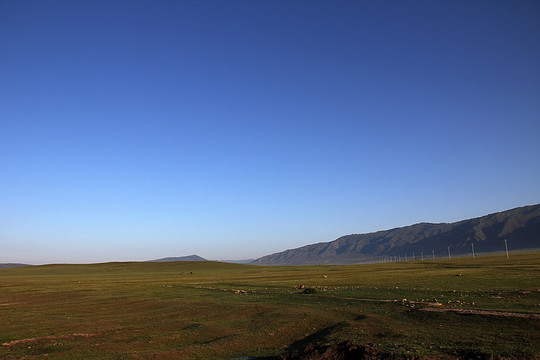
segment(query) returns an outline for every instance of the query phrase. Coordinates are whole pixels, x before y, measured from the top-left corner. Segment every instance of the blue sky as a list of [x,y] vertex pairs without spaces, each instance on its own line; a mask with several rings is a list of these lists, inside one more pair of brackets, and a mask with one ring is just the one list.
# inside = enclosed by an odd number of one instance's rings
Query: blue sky
[[364,233],[422,222],[450,222],[540,202],[540,2],[534,1],[45,1],[0,1],[0,262],[52,263],[139,260],[195,254],[211,259],[252,258],[353,233]]

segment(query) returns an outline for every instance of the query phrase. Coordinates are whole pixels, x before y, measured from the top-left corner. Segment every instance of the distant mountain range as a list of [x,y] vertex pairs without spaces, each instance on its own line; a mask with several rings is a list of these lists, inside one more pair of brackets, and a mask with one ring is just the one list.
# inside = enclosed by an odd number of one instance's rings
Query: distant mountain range
[[169,257],[153,260],[148,261],[150,262],[165,262],[184,261],[207,261],[207,260],[197,255],[188,255],[190,256],[174,257]]
[[17,263],[0,263],[0,268],[10,268],[17,267],[30,266],[32,265]]
[[243,259],[241,260],[219,260],[217,261],[227,263],[244,264],[248,264],[256,260],[254,259]]
[[448,248],[452,255],[464,255],[472,252],[472,244],[476,253],[484,253],[500,251],[505,251],[505,240],[506,238],[509,250],[535,249],[540,248],[540,204],[495,213],[477,218],[465,220],[453,223],[421,223],[409,226],[365,234],[355,234],[343,236],[333,241],[314,244],[288,250],[259,258],[250,264],[271,265],[337,264],[349,264],[375,261],[392,258],[411,259],[431,258],[433,254],[437,257],[448,257]]

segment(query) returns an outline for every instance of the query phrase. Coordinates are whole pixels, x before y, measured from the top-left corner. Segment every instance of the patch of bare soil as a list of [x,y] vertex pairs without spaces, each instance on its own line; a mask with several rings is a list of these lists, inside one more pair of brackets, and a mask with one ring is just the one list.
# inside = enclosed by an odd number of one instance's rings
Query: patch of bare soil
[[24,343],[29,343],[41,341],[46,340],[71,339],[74,339],[80,337],[89,337],[96,336],[96,334],[76,333],[72,334],[70,334],[54,336],[47,336],[30,338],[15,340],[8,342],[2,344],[2,346],[10,346],[19,344]]
[[419,310],[425,311],[438,312],[453,312],[463,314],[485,315],[494,316],[512,317],[525,318],[540,319],[540,314],[526,313],[507,312],[497,311],[477,310],[467,309],[456,309],[442,308],[428,307],[424,307]]
[[[296,350],[289,354],[281,357],[282,360],[473,360],[518,360],[513,357],[501,357],[493,355],[483,354],[478,353],[464,354],[459,356],[445,355],[435,355],[418,357],[416,356],[405,356],[373,347],[356,344],[347,341],[334,345],[310,345],[302,350]],[[530,360],[539,360],[540,358],[536,356]]]
[[289,354],[282,357],[282,360],[365,360],[415,360],[415,357],[403,357],[395,354],[395,353],[386,351],[372,347],[355,344],[348,342],[343,342],[335,345],[310,345],[302,350],[296,350]]

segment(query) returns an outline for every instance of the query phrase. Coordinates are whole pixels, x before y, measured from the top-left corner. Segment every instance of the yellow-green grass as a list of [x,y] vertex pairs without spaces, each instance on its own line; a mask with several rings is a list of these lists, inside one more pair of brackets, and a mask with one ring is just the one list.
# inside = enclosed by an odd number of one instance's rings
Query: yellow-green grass
[[[229,359],[243,357],[270,359],[312,343],[336,343],[347,340],[415,356],[444,355],[481,358],[492,354],[505,357],[530,358],[540,355],[540,319],[503,316],[421,311],[422,307],[438,301],[440,308],[467,309],[540,314],[540,252],[513,253],[508,261],[504,255],[495,255],[445,260],[339,266],[269,267],[207,262],[147,263],[114,263],[83,265],[51,265],[0,270],[0,345],[0,359],[35,359],[47,357],[53,359]],[[300,285],[317,290],[314,294],[301,294]]]

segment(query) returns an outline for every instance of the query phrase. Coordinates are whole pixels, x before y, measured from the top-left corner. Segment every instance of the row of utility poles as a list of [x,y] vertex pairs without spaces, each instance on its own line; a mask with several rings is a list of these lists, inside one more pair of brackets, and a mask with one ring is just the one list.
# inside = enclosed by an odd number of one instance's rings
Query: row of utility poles
[[[385,263],[388,262],[401,262],[402,260],[401,255],[397,255],[399,256],[390,256],[382,259],[381,262]],[[506,237],[504,240],[506,257],[507,261],[509,258],[509,256],[507,240]],[[472,257],[474,259],[476,259],[476,255],[474,245],[474,243],[471,243]],[[451,245],[447,247],[448,253],[448,259],[451,259],[451,253],[450,249]],[[434,250],[432,250],[432,260],[435,260],[435,257]],[[424,261],[424,254],[422,250],[421,255],[421,260]],[[404,261],[407,262],[408,258],[407,254],[405,254]],[[412,260],[415,261],[415,253],[413,252],[412,256]]]

